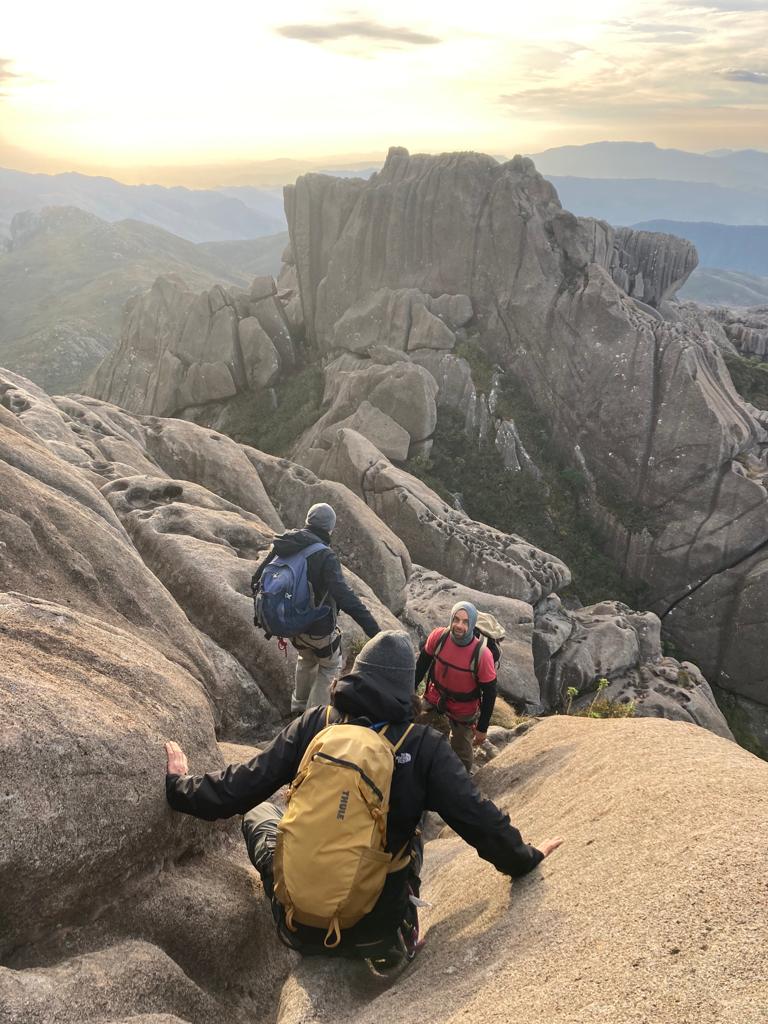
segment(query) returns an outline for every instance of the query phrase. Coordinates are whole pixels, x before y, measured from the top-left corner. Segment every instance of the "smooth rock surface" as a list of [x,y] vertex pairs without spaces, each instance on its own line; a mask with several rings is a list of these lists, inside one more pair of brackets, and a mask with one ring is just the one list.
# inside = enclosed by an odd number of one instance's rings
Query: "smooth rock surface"
[[477,522],[449,507],[421,481],[393,465],[369,442],[353,431],[340,430],[320,469],[320,475],[344,483],[367,503],[405,543],[413,560],[473,589],[533,603],[569,581],[569,571],[562,562],[522,540]]

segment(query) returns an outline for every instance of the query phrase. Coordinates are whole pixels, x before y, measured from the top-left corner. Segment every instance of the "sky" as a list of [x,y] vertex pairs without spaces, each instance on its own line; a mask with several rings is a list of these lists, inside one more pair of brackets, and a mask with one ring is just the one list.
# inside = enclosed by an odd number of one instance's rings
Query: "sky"
[[635,140],[702,152],[719,148],[768,148],[768,0],[592,0],[582,5],[569,0],[529,0],[502,5],[496,0],[346,4],[220,0],[216,6],[194,0],[133,0],[129,6],[82,0],[28,0],[5,11],[0,39],[0,165],[24,170],[110,172],[123,168],[123,180],[151,180],[160,167],[224,166],[288,158],[298,160],[380,158],[392,144],[417,152],[477,150],[503,156],[601,140]]

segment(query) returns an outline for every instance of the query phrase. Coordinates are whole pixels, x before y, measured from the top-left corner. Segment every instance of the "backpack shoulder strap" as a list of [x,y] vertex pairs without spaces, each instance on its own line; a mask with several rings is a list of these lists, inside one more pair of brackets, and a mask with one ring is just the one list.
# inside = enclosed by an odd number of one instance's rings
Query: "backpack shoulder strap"
[[393,745],[393,753],[397,753],[397,752],[411,731],[414,727],[414,722],[409,723],[409,724],[396,744]]
[[446,643],[450,633],[450,628],[443,628],[442,634],[438,640],[434,651],[431,657],[434,658],[441,652]]
[[472,654],[471,665],[471,669],[476,682],[479,686],[479,681],[478,677],[479,673],[479,663],[482,652],[487,646],[487,641],[484,635],[482,635],[478,639]]
[[300,550],[300,551],[296,553],[307,559],[313,554],[323,549],[328,549],[328,545],[320,541],[318,541]]

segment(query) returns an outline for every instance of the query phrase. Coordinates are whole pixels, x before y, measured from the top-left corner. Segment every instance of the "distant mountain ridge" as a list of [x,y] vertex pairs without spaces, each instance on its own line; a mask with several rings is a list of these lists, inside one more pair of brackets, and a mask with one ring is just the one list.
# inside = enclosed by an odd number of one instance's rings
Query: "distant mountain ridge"
[[663,149],[650,142],[613,142],[607,141],[578,146],[567,146],[555,148],[531,155],[539,171],[547,177],[564,175],[584,178],[633,179],[652,179],[705,183],[740,189],[755,189],[765,193],[768,189],[768,152],[752,149],[733,151],[718,151],[708,154],[701,154],[675,149]]
[[159,275],[176,274],[193,290],[207,289],[218,283],[243,286],[250,284],[254,274],[237,268],[241,260],[251,267],[259,260],[259,248],[266,252],[265,272],[276,273],[280,265],[279,254],[285,246],[285,235],[246,242],[244,251],[224,251],[220,256],[205,245],[197,245],[152,225],[131,219],[111,224],[87,212],[69,206],[19,214],[12,223],[11,250],[0,254],[0,362],[28,376],[53,391],[79,388],[88,374],[118,340],[123,307],[128,299],[149,289]]
[[227,191],[203,190],[155,185],[127,185],[110,178],[93,177],[73,172],[52,175],[27,173],[0,168],[0,233],[7,232],[14,215],[25,210],[38,210],[53,206],[75,206],[110,222],[132,219],[156,226],[193,242],[249,239],[277,233],[286,229],[281,189],[249,189],[245,198]]
[[691,241],[696,246],[702,267],[723,268],[755,275],[768,275],[768,226],[738,226],[709,222],[690,222],[666,220],[652,220],[633,224],[636,228],[673,234]]
[[692,301],[708,306],[750,307],[768,305],[768,276],[756,276],[740,272],[707,267],[698,267],[677,294],[679,299]]
[[768,189],[749,191],[708,183],[640,178],[563,177],[543,172],[556,188],[563,207],[577,215],[596,217],[617,226],[627,226],[642,222],[662,219],[674,221],[703,221],[737,225],[768,225]]

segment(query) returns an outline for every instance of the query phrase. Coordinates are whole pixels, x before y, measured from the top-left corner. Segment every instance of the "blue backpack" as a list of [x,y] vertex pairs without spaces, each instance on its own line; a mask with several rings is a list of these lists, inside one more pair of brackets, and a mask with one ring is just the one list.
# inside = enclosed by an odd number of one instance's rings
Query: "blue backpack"
[[307,573],[307,559],[314,553],[328,547],[324,543],[316,542],[289,556],[275,555],[266,565],[258,582],[252,585],[254,601],[254,624],[264,630],[268,639],[272,636],[288,638],[312,632],[324,618],[328,621],[327,628],[322,628],[316,636],[331,632],[332,624],[330,620],[332,613],[328,606],[322,605],[315,607]]

